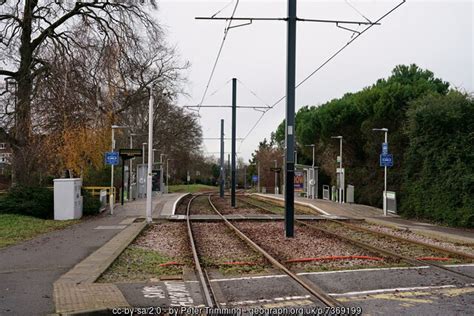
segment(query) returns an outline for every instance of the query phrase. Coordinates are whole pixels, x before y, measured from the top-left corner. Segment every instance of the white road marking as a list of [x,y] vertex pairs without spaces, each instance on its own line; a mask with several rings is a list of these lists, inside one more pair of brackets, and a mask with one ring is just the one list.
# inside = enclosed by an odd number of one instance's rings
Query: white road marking
[[165,299],[165,294],[163,289],[158,285],[156,286],[145,286],[142,291],[142,294],[143,292],[145,298],[154,298]]
[[[365,269],[347,270],[328,271],[314,272],[307,272],[297,273],[297,275],[311,275],[326,274],[349,273],[372,271],[400,270],[409,270],[426,269],[431,268],[428,266],[421,266],[417,267],[401,267],[379,268],[369,268]],[[288,276],[283,274],[281,275],[269,275],[255,276],[235,278],[219,279],[214,279],[210,282],[221,282],[234,281],[247,280],[260,279],[279,278],[283,278]],[[464,266],[474,266],[474,264],[469,265]]]
[[226,304],[224,303],[220,303],[220,305],[248,305],[266,303],[273,303],[278,302],[289,301],[307,299],[311,298],[311,296],[310,295],[306,295],[304,296],[295,296],[279,297],[270,299],[250,300],[240,301],[234,302],[230,302]]
[[[416,291],[419,290],[431,290],[438,289],[451,288],[455,288],[458,286],[452,285],[445,285],[441,286],[434,286],[412,287],[400,288],[380,289],[374,290],[360,291],[341,293],[329,293],[329,295],[334,297],[355,296],[359,295],[376,294],[392,292]],[[466,286],[471,286],[474,284],[466,284]]]
[[327,271],[315,272],[308,272],[298,273],[298,275],[309,275],[328,274],[346,273],[357,272],[364,272],[369,271],[367,272],[376,271],[397,270],[408,270],[427,269],[431,267],[427,266],[419,266],[417,267],[399,267],[379,268],[374,268],[346,270]]
[[474,264],[454,264],[452,265],[447,265],[447,267],[474,267]]
[[191,296],[186,287],[184,282],[168,281],[164,283],[167,290],[170,301],[170,306],[184,306],[189,307],[193,306],[194,301]]

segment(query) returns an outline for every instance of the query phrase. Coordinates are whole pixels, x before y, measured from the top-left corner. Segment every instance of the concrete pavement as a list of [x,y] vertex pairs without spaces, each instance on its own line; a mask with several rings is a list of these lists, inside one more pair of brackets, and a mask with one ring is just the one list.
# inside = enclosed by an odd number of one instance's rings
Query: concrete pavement
[[[87,218],[78,223],[65,229],[41,235],[31,240],[12,246],[0,249],[0,315],[46,315],[55,311],[53,300],[53,284],[64,274],[103,246],[119,233],[131,226],[136,218],[144,216],[145,212],[145,200],[137,200],[115,208],[114,216],[105,212],[98,216]],[[171,200],[175,199],[180,195],[171,194],[154,197],[153,216],[158,217],[163,210],[169,212],[169,205],[173,204]],[[91,274],[97,274],[97,270],[90,269]],[[90,289],[78,289],[86,292]],[[123,244],[128,242],[125,237]]]

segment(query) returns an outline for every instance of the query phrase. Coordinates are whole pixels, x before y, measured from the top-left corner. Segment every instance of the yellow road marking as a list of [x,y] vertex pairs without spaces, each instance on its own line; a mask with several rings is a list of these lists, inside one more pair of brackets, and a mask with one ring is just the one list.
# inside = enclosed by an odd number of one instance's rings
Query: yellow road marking
[[474,292],[474,288],[473,287],[469,287],[467,288],[459,288],[446,290],[442,293],[444,296],[453,297],[468,293],[470,293]]
[[[338,300],[342,302],[347,302],[369,300],[384,300],[399,301],[405,304],[411,305],[410,303],[428,304],[438,299],[435,295],[440,295],[450,297],[454,297],[469,293],[474,293],[474,287],[466,287],[464,288],[434,289],[430,291],[408,291],[391,293],[375,294],[366,294],[359,296],[339,297]],[[424,296],[431,296],[428,298],[420,298]]]

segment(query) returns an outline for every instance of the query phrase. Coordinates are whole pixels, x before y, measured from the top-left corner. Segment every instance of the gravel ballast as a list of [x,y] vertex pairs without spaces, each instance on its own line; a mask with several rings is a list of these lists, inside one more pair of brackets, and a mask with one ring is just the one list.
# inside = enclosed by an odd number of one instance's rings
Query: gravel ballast
[[186,223],[182,222],[164,222],[162,223],[154,224],[136,239],[132,245],[141,248],[149,250],[153,250],[165,256],[172,258],[177,261],[192,262],[192,256],[189,244],[189,241],[187,233]]
[[[376,257],[380,258],[381,256],[356,247],[321,232],[299,225],[295,226],[295,238],[286,238],[284,235],[284,222],[235,222],[235,226],[278,260],[285,262],[293,259],[316,258],[343,256],[361,256]],[[393,265],[398,263],[392,259],[385,258],[379,261],[374,260],[356,259],[330,260],[290,263],[286,263],[292,268],[296,270],[324,270],[382,266]]]
[[416,233],[409,230],[392,228],[390,227],[377,225],[373,224],[363,223],[350,223],[352,224],[379,232],[385,233],[419,242],[423,242],[450,250],[453,250],[465,253],[474,256],[474,247],[466,245],[458,244],[445,241],[439,240]]
[[408,242],[401,241],[394,238],[386,237],[367,232],[355,230],[337,223],[322,221],[318,223],[319,227],[320,227],[340,235],[346,236],[379,248],[388,250],[412,259],[423,258],[448,258],[451,260],[443,261],[441,262],[452,264],[458,263],[470,263],[472,260],[461,258],[455,255],[451,255],[419,245]]
[[242,215],[267,214],[271,214],[271,213],[243,202],[237,200],[236,202],[237,208],[231,208],[231,202],[230,197],[226,197],[222,198],[218,197],[212,197],[211,200],[216,207],[222,215],[228,215],[237,214]]
[[213,267],[219,267],[226,262],[245,262],[254,263],[260,265],[268,265],[264,257],[257,253],[244,242],[223,223],[193,223],[192,227],[195,240],[200,255],[204,262]]

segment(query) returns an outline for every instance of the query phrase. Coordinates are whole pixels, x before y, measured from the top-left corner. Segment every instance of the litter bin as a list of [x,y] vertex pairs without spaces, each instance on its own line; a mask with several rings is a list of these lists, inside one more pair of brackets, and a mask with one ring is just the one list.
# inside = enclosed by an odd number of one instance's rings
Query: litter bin
[[346,202],[349,203],[354,203],[354,186],[350,185],[347,186],[346,197]]

